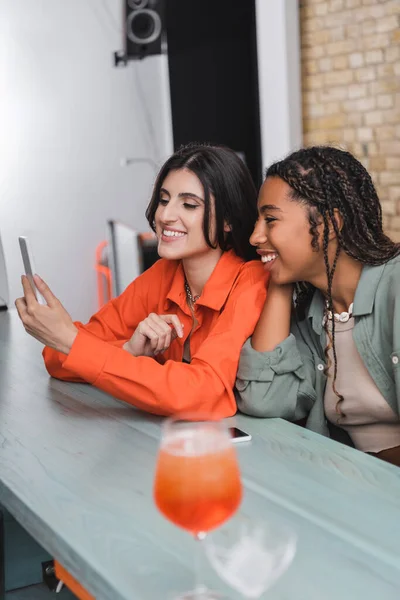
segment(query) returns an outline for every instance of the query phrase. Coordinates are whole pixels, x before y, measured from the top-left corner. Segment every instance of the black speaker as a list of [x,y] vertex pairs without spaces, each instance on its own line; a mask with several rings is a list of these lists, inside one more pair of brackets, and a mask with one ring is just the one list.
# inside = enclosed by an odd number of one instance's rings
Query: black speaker
[[165,4],[166,0],[125,0],[124,28],[125,32],[125,60],[140,59],[152,55],[156,55],[161,53],[163,41],[165,33]]
[[174,148],[192,141],[221,143],[230,147],[243,157],[257,185],[261,183],[261,141],[259,105],[255,0],[166,0],[166,23]]

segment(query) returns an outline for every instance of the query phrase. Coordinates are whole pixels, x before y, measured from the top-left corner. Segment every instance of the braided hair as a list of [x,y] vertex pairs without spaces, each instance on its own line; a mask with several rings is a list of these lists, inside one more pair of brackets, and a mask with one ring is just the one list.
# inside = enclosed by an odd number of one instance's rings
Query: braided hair
[[[400,254],[400,244],[393,242],[383,231],[381,205],[370,175],[360,162],[350,153],[333,147],[325,146],[314,146],[296,151],[284,159],[271,165],[267,170],[266,177],[277,176],[286,182],[291,188],[290,196],[292,200],[300,202],[307,207],[310,226],[311,246],[317,252],[320,247],[318,226],[323,224],[322,246],[327,279],[326,309],[333,314],[332,285],[338,259],[341,251],[363,264],[370,265],[380,265]],[[327,363],[326,375],[331,367],[328,353],[331,347],[334,359],[333,390],[338,399],[336,410],[339,416],[344,416],[339,407],[344,397],[337,392],[335,385],[337,373],[337,360],[335,342],[335,322],[333,318],[331,331],[328,327],[328,319],[324,318],[324,328],[330,344],[324,349]],[[316,288],[307,282],[298,282],[296,292],[296,312],[302,318]],[[330,226],[334,229],[338,244],[336,253],[331,265],[329,261],[328,249]],[[339,211],[343,221],[342,230],[339,229],[335,216],[335,210]]]

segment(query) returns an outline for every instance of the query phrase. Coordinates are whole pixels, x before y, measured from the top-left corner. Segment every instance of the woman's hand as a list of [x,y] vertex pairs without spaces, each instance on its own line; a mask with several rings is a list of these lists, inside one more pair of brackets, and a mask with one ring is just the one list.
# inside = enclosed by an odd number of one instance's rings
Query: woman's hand
[[273,295],[274,297],[278,297],[284,302],[289,302],[290,305],[292,303],[295,286],[293,283],[285,284],[278,284],[274,282],[272,277],[269,282],[268,289],[268,295]]
[[18,298],[15,303],[18,313],[26,331],[32,336],[45,345],[63,353],[68,354],[76,337],[78,330],[68,313],[43,280],[37,275],[34,276],[35,285],[46,301],[47,306],[39,304],[34,293],[27,277],[22,275],[22,282],[24,294],[23,298]]
[[183,337],[183,324],[181,324],[177,315],[158,315],[154,313],[150,313],[150,315],[140,323],[129,341],[124,344],[123,348],[134,356],[147,356],[152,357],[167,350],[172,342],[177,337]]

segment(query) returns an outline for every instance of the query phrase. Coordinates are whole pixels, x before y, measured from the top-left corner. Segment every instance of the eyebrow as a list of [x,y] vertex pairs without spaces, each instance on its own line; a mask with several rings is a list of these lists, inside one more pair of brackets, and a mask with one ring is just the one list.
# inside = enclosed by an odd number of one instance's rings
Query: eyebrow
[[266,205],[262,205],[259,209],[259,212],[263,214],[266,212],[271,211],[277,211],[282,212],[282,210],[278,207],[274,205],[268,204],[264,204]]
[[[179,193],[178,196],[180,198],[190,198],[196,200],[200,202],[204,202],[204,199],[200,197],[195,194],[188,192],[181,192],[183,193]],[[164,193],[170,197],[170,193],[165,188],[161,188],[159,191]]]

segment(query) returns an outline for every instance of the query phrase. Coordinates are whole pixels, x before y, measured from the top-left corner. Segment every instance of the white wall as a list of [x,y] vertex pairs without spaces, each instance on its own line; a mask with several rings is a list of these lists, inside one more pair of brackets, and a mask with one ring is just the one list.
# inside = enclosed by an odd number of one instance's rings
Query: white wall
[[263,170],[273,162],[280,159],[293,150],[299,148],[302,144],[301,86],[300,67],[300,41],[298,0],[256,0],[257,34],[258,67],[259,83],[262,156]]
[[120,158],[133,157],[149,159],[159,165],[172,150],[172,141],[165,57],[154,57],[132,63],[126,68],[113,68],[112,53],[122,47],[121,0],[3,0],[0,4],[0,230],[7,266],[11,301],[20,295],[20,277],[22,266],[17,239],[20,234],[30,236],[37,270],[47,281],[75,319],[85,320],[98,308],[94,266],[96,245],[105,238],[105,222],[107,218],[116,218],[141,229],[148,229],[144,214],[154,178],[154,168],[146,162],[120,167]]

